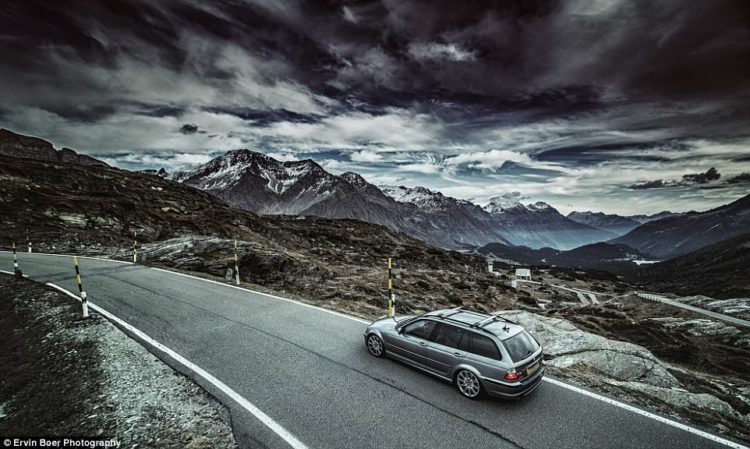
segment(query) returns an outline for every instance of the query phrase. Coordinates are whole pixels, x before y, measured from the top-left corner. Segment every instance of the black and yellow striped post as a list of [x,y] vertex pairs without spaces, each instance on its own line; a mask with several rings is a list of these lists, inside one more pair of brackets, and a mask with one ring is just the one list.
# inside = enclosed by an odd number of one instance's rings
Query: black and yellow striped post
[[388,258],[387,266],[388,270],[388,317],[393,317],[395,314],[395,295],[393,291],[392,268],[392,258]]
[[22,278],[22,273],[19,267],[18,261],[17,257],[16,246],[15,242],[12,243],[13,262],[14,274],[16,278]]
[[137,263],[137,231],[134,231],[133,250],[133,263]]
[[83,317],[85,318],[89,316],[88,312],[87,297],[87,293],[83,290],[82,283],[79,266],[77,257],[73,256],[74,263],[76,275],[76,279],[82,304]]
[[240,277],[239,268],[238,263],[239,265],[238,250],[238,243],[237,239],[235,239],[234,244],[234,249],[235,273],[236,285],[240,285]]

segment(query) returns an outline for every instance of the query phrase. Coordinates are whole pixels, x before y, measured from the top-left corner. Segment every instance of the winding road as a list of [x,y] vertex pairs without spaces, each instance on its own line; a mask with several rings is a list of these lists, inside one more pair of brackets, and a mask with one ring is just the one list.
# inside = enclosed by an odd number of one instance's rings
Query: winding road
[[[669,421],[549,378],[532,396],[510,402],[495,400],[471,401],[463,398],[449,385],[396,362],[370,357],[364,347],[362,335],[366,321],[285,299],[158,269],[108,260],[80,258],[81,270],[89,301],[136,329],[125,330],[142,341],[149,338],[161,345],[152,351],[177,369],[188,375],[230,408],[235,436],[243,448],[480,448],[599,448],[705,448],[744,447],[733,441]],[[71,257],[19,253],[19,266],[30,278],[77,292]],[[11,255],[5,252],[0,253],[0,269],[12,271]]]

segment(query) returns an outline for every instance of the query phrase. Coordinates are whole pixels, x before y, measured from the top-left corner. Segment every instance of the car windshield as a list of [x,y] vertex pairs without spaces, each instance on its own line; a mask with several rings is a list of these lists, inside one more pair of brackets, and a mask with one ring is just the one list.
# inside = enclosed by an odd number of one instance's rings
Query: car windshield
[[512,360],[517,362],[526,358],[537,350],[539,347],[538,343],[525,331],[522,331],[512,337],[502,341],[503,344],[510,356]]

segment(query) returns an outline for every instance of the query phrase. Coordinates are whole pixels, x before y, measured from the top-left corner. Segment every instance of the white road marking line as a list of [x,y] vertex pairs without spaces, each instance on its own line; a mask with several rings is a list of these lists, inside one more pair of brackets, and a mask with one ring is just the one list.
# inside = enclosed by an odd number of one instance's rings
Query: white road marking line
[[[152,267],[143,266],[147,268],[171,274],[187,277],[228,287],[237,289],[297,304],[303,306],[315,309],[344,318],[359,322],[365,324],[370,324],[371,321],[316,306],[290,299],[237,286],[231,285],[216,281],[202,278],[174,271]],[[104,258],[85,256],[77,256],[80,258],[125,264],[130,265],[135,265],[131,262]],[[44,253],[34,253],[40,255],[46,255],[58,257],[74,257],[71,255],[56,254]],[[11,253],[8,251],[0,251],[0,252]]]
[[[107,258],[88,256],[76,256],[80,259],[85,259],[98,260],[118,263],[123,264],[133,265],[133,262],[119,260]],[[47,253],[35,252],[34,255],[38,255],[60,257],[69,257],[71,258],[76,255],[64,254],[59,254]],[[0,250],[0,253],[11,253],[10,251]]]
[[[308,447],[282,426],[234,390],[198,366],[171,349],[156,341],[138,329],[93,303],[89,302],[89,306],[109,320],[118,324],[132,333],[146,343],[164,353],[202,378],[216,387],[249,412],[286,442],[294,449],[308,449]],[[75,299],[80,301],[79,297],[73,293],[52,283],[45,284]]]
[[691,427],[687,425],[643,410],[633,406],[583,389],[552,378],[546,377],[542,379],[553,384],[593,398],[649,418],[658,421],[662,423],[688,432],[697,435],[715,442],[735,449],[750,449],[738,443],[725,439],[704,431]]
[[[10,275],[15,275],[15,273],[13,272],[2,270],[0,270],[0,273],[2,273]],[[25,278],[28,278],[28,275],[26,274],[21,275]]]
[[[615,406],[638,414],[668,425],[694,434],[735,449],[750,449],[750,448],[712,434],[643,410],[633,406],[583,389],[546,376],[542,380],[553,384],[590,397]],[[154,270],[195,279],[257,294],[297,304],[306,307],[313,308],[334,315],[369,325],[370,321],[315,306],[298,301],[223,283],[186,274],[159,268],[149,268]],[[110,261],[114,260],[101,258],[87,257],[91,259]],[[77,296],[70,294],[78,300]]]
[[370,324],[373,322],[339,312],[312,305],[299,301],[270,294],[256,291],[245,288],[216,281],[202,278],[182,273],[159,268],[151,268],[151,269],[167,273],[191,278],[227,287],[268,297],[293,303],[302,306],[314,309],[364,324]]

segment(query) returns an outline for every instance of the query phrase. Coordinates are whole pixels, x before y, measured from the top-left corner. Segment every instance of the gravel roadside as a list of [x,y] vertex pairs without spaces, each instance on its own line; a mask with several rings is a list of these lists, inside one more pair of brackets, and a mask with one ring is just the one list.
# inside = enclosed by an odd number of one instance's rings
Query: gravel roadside
[[87,319],[80,318],[80,305],[69,298],[40,284],[26,280],[18,281],[9,276],[0,275],[0,326],[3,336],[0,340],[0,435],[4,437],[82,437],[118,439],[121,448],[236,448],[226,409],[197,385],[162,362],[99,315],[94,313]]

